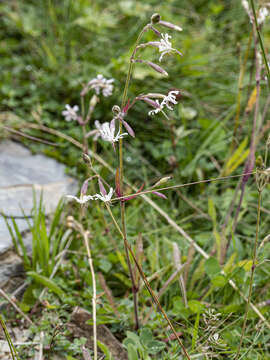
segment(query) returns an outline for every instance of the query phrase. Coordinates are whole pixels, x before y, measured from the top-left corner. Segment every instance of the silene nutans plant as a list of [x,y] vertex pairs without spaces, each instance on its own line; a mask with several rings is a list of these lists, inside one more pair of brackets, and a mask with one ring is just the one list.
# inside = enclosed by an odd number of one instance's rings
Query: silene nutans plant
[[[160,65],[143,58],[143,49],[150,48],[159,50],[159,63],[163,63],[168,55],[182,56],[181,52],[172,46],[172,37],[165,30],[182,31],[182,27],[162,20],[159,14],[153,14],[149,23],[143,28],[139,34],[129,61],[129,65],[121,103],[113,106],[112,111],[112,119],[109,123],[94,119],[94,111],[101,101],[105,101],[112,93],[114,88],[114,79],[106,79],[101,73],[85,85],[80,93],[81,107],[67,104],[62,113],[66,121],[74,121],[81,127],[83,142],[83,158],[89,170],[89,177],[83,182],[79,197],[67,195],[69,199],[76,201],[83,208],[98,201],[103,202],[118,232],[124,243],[126,257],[132,286],[134,310],[135,330],[140,328],[139,320],[138,287],[136,283],[132,263],[133,261],[157,309],[161,312],[175,336],[186,358],[190,359],[188,352],[170,320],[161,305],[140,265],[129,241],[126,226],[125,203],[141,194],[143,188],[137,193],[125,196],[124,187],[123,142],[127,136],[138,137],[128,119],[129,113],[138,101],[143,101],[149,108],[148,115],[153,117],[160,113],[170,122],[170,118],[168,112],[173,111],[173,106],[178,103],[181,92],[177,89],[171,90],[166,94],[151,92],[144,94],[139,94],[133,99],[129,99],[128,92],[132,76],[132,72],[137,63],[149,66],[158,73],[168,76],[167,71]],[[92,160],[88,153],[88,147],[89,137],[94,141],[100,140],[110,143],[117,159],[118,165],[115,171],[115,184],[110,184],[96,171]],[[94,359],[97,360],[96,320],[95,307],[96,289],[93,289],[93,307]],[[119,202],[121,209],[121,219],[115,219],[112,206],[115,202]],[[143,43],[143,35],[151,30],[158,40]],[[98,182],[99,193],[89,194],[89,184],[94,181]],[[84,235],[93,281],[95,275],[87,241],[87,235]],[[165,199],[165,195],[153,189],[149,189],[150,193]],[[75,228],[81,227],[72,220],[69,225]],[[85,230],[81,228],[80,233],[85,234]],[[90,101],[86,100],[90,94]],[[155,185],[160,186],[162,181]],[[92,284],[95,288],[95,280]],[[168,180],[164,176],[164,181]]]
[[[201,102],[200,114],[192,108],[186,108],[180,104],[183,96],[195,99],[195,91],[182,89],[165,84],[170,72],[168,59],[175,61],[182,59],[189,65],[188,53],[177,42],[175,35],[183,36],[182,27],[166,21],[157,13],[153,14],[146,25],[136,31],[137,37],[130,51],[121,95],[109,112],[109,117],[104,119],[100,115],[116,91],[117,80],[99,70],[95,72],[92,79],[82,84],[76,100],[62,105],[61,119],[74,126],[69,128],[76,137],[68,136],[55,129],[41,125],[52,136],[61,136],[81,150],[81,158],[76,154],[77,175],[81,180],[79,195],[66,195],[65,208],[69,211],[64,226],[67,236],[59,251],[51,251],[51,245],[47,246],[47,258],[57,259],[45,274],[37,261],[35,279],[32,271],[27,273],[36,301],[33,313],[24,314],[26,321],[34,327],[32,320],[42,304],[42,326],[33,330],[41,336],[30,351],[33,355],[40,345],[40,360],[44,349],[46,360],[69,348],[70,353],[60,354],[71,360],[79,354],[83,360],[116,359],[100,336],[100,326],[107,325],[129,360],[239,359],[258,360],[267,354],[270,326],[267,316],[269,304],[267,279],[269,272],[265,249],[270,239],[269,234],[260,242],[261,232],[268,233],[267,221],[262,221],[270,211],[262,207],[262,198],[269,188],[270,172],[268,157],[270,138],[266,142],[264,159],[258,155],[262,140],[270,129],[265,120],[270,102],[269,97],[261,116],[262,88],[268,81],[270,89],[270,74],[261,34],[265,20],[270,13],[270,3],[261,2],[255,12],[254,1],[240,0],[240,6],[250,30],[247,46],[245,37],[241,38],[246,47],[234,64],[240,65],[239,84],[235,88],[236,99],[212,107],[205,100],[213,96],[213,88]],[[161,137],[168,148],[159,159],[167,159],[173,175],[156,169],[149,160],[161,147],[155,147],[154,126],[149,128],[153,133],[147,134],[147,122],[159,122],[164,131]],[[92,327],[88,339],[81,338],[72,344],[73,337],[61,322],[68,324],[76,309],[90,310],[87,325]],[[146,69],[147,76],[155,72],[162,81],[162,91],[143,84],[142,92],[138,91],[138,84],[132,83],[137,69]],[[13,345],[8,326],[0,315],[0,321],[13,359],[18,359],[17,346]],[[140,128],[133,119],[138,110],[147,120]],[[183,184],[169,185],[170,180],[179,176],[188,180]],[[216,17],[221,16],[223,3],[211,8]],[[246,85],[246,69],[252,63],[248,89]],[[177,198],[167,198],[167,190],[176,191]],[[197,53],[203,62],[213,56],[203,57],[200,45]],[[226,120],[216,115],[224,105]],[[245,89],[249,95],[242,117]],[[45,213],[42,226],[47,240]],[[133,167],[131,156],[136,157],[137,169]],[[42,278],[42,289],[33,286]],[[213,178],[207,176],[212,170],[219,175]],[[227,186],[227,180],[232,178],[234,186]],[[198,77],[196,56],[194,76]],[[181,118],[181,126],[176,127],[176,119]],[[36,226],[36,238],[40,237],[40,229]],[[149,172],[156,177],[148,181]],[[98,155],[100,149],[104,150],[105,156]],[[142,209],[144,202],[150,207]],[[78,170],[83,168],[83,178]],[[63,218],[59,212],[58,223]],[[206,33],[212,27],[209,22]],[[143,151],[137,151],[141,143]],[[184,194],[182,187],[189,188]],[[147,144],[142,143],[148,135]],[[183,116],[188,111],[194,113]]]

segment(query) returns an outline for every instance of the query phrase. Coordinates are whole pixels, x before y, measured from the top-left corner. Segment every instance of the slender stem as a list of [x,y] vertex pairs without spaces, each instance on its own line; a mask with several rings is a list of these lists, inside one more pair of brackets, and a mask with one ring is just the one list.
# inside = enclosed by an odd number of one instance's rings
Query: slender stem
[[240,341],[237,352],[235,360],[239,359],[240,352],[244,337],[245,333],[247,320],[248,312],[250,306],[252,291],[253,282],[256,264],[257,250],[258,241],[259,233],[260,220],[261,206],[261,190],[258,190],[258,199],[257,214],[256,235],[255,242],[253,250],[253,255],[251,271],[250,283],[249,285],[248,300],[246,306],[246,307],[242,329]]
[[194,182],[187,183],[174,185],[166,187],[160,188],[156,188],[130,194],[126,196],[123,196],[111,199],[111,201],[116,201],[128,199],[132,197],[148,194],[149,194],[162,191],[176,189],[186,187],[203,183],[213,182],[223,180],[242,177],[245,176],[255,174],[255,172],[247,172],[249,173],[244,173],[239,175],[235,175],[222,177],[215,178],[202,180]]
[[162,314],[166,320],[171,329],[175,336],[184,353],[186,357],[186,358],[190,360],[190,358],[184,345],[180,339],[174,327],[163,308],[160,303],[158,298],[155,294],[151,287],[149,282],[146,277],[141,266],[138,261],[131,247],[123,233],[120,228],[116,220],[113,215],[109,205],[106,202],[105,204],[110,215],[116,227],[124,241],[125,245],[128,249],[132,257],[140,275],[145,284],[146,287],[149,293],[152,298],[158,309]]
[[264,62],[267,72],[268,87],[270,88],[270,72],[268,63],[265,52],[264,47],[263,41],[261,36],[257,20],[257,17],[254,4],[254,0],[251,0],[251,5],[254,18],[256,30],[258,37],[261,49],[263,56]]
[[[134,304],[135,325],[136,331],[139,327],[138,310],[137,289],[134,276],[132,269],[128,250],[126,245],[127,241],[126,229],[125,220],[125,203],[120,201],[121,210],[121,214],[122,232],[124,240],[125,251],[131,280],[132,284],[133,300]],[[128,71],[124,89],[121,107],[123,109],[126,103],[128,90],[132,72],[133,66],[133,61],[136,51],[137,46],[142,36],[146,30],[147,26],[140,32],[135,44],[134,49],[130,58]],[[123,141],[120,137],[119,144],[119,164],[120,184],[121,194],[123,194],[123,180],[124,176],[123,161]],[[120,120],[119,125],[120,134],[122,134],[122,123]]]
[[3,319],[0,314],[0,323],[4,332],[4,334],[8,343],[10,350],[12,358],[14,360],[18,359],[18,355],[14,346],[11,339],[9,334],[7,328]]
[[85,245],[87,252],[88,261],[91,273],[93,286],[93,295],[92,299],[93,315],[93,333],[94,353],[94,360],[97,360],[98,356],[97,349],[97,332],[96,313],[96,284],[94,268],[93,264],[93,260],[91,256],[91,252],[90,247],[88,241],[88,236],[86,231],[83,231],[83,236]]

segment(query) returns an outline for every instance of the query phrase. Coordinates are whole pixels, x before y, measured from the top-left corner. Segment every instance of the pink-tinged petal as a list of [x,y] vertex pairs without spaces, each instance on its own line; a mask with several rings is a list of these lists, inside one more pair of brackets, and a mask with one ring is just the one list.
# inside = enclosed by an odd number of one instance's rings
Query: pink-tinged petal
[[160,107],[160,105],[158,101],[159,100],[155,100],[155,101],[147,97],[143,97],[139,99],[144,101],[153,107],[157,109],[161,108]]
[[115,119],[113,118],[110,123],[110,131],[113,135],[114,134],[115,128]]
[[129,135],[133,137],[133,138],[135,137],[135,133],[131,127],[126,121],[122,120],[122,122],[127,131],[128,131]]
[[88,179],[86,180],[85,180],[81,188],[81,193],[82,195],[86,195],[88,189],[88,185],[89,179]]
[[128,101],[126,105],[124,107],[122,111],[122,112],[126,114],[129,108],[130,102],[129,98]]
[[159,192],[154,191],[153,194],[154,194],[164,199],[167,199],[167,197],[163,194]]
[[103,196],[106,196],[107,194],[107,192],[103,184],[101,179],[100,178],[99,176],[98,181],[100,192]]

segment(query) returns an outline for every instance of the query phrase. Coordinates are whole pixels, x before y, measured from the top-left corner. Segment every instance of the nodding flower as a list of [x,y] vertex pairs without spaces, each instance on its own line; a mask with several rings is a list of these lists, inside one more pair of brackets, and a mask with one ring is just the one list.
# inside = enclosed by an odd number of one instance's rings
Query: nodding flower
[[162,111],[165,106],[170,110],[173,110],[172,106],[169,104],[177,104],[176,97],[179,93],[179,91],[177,90],[170,91],[166,97],[165,95],[161,103],[159,103],[159,100],[155,100],[156,104],[156,108],[148,112],[149,115],[154,115]]
[[79,199],[78,197],[71,195],[67,195],[65,196],[74,200],[82,205],[89,201],[90,200],[95,200],[95,198],[93,196],[89,195],[82,195],[82,193]]
[[168,39],[171,39],[171,36],[166,33],[165,34],[161,34],[161,39],[159,43],[158,42],[159,51],[161,54],[159,61],[161,62],[164,55],[172,52],[176,52],[180,55],[182,55],[177,49],[173,48],[172,47],[171,41]]
[[106,122],[102,124],[101,125],[99,121],[95,121],[95,125],[98,131],[95,138],[97,139],[100,136],[104,141],[108,141],[112,143],[112,144],[119,141],[119,139],[123,138],[126,134],[127,135],[129,134],[125,133],[120,134],[120,129],[116,135],[115,134],[115,121],[114,119],[109,123],[110,122]]
[[103,96],[107,97],[111,95],[112,95],[113,87],[112,82],[113,84],[114,80],[113,78],[109,79],[104,78],[102,74],[98,74],[96,78],[92,79],[87,85],[87,88],[93,89],[95,90],[97,95],[99,95],[101,91],[103,95]]

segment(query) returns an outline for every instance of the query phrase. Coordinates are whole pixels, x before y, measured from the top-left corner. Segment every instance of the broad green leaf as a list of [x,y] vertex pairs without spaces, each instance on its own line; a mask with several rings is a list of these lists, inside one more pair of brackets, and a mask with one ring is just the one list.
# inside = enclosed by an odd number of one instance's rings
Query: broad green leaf
[[212,283],[215,288],[220,288],[225,286],[227,282],[226,278],[222,275],[218,275],[211,279],[211,281]]
[[132,344],[129,343],[127,347],[128,353],[128,360],[139,360],[136,349],[135,348]]
[[198,301],[196,300],[190,300],[189,302],[188,300],[188,305],[192,312],[195,313],[202,312],[204,310],[205,306]]
[[163,342],[156,340],[150,340],[147,345],[147,351],[151,354],[156,354],[161,351],[166,347],[166,344]]

